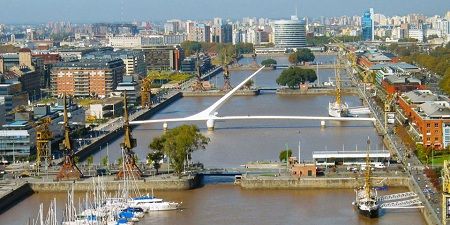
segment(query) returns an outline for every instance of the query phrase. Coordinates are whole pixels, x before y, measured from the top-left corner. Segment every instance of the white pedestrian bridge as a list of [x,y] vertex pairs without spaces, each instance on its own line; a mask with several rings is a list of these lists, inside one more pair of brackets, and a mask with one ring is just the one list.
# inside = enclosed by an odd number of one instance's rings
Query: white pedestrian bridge
[[215,121],[238,120],[305,120],[316,120],[321,121],[321,124],[324,125],[326,121],[364,121],[373,122],[376,120],[373,118],[367,118],[345,117],[339,118],[335,117],[305,116],[278,116],[274,115],[260,116],[219,116],[218,111],[223,104],[232,97],[234,93],[240,89],[243,85],[257,75],[264,67],[264,65],[251,75],[244,80],[238,85],[225,95],[213,104],[206,109],[198,113],[191,116],[180,118],[156,119],[145,120],[137,121],[131,121],[130,124],[134,125],[152,123],[163,123],[164,129],[167,129],[169,122],[180,122],[201,121],[205,121],[207,126],[208,130],[213,130],[214,128]]

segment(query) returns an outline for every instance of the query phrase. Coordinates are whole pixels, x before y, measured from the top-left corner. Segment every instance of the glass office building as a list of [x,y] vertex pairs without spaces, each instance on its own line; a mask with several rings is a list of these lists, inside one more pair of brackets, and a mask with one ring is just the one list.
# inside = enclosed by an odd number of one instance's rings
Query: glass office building
[[364,13],[362,17],[361,23],[362,29],[362,40],[365,41],[373,41],[374,39],[374,22],[373,18],[374,12],[373,8],[371,8],[365,12]]
[[275,47],[280,48],[301,48],[306,47],[306,33],[305,24],[303,21],[295,20],[279,20],[274,23],[274,41]]

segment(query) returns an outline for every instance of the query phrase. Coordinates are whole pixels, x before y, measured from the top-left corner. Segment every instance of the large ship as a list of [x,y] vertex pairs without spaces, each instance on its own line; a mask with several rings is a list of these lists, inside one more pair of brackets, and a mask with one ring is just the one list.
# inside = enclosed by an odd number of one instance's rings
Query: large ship
[[347,104],[344,102],[342,102],[341,93],[341,81],[339,69],[335,69],[336,85],[336,98],[335,102],[330,102],[328,108],[329,112],[329,116],[334,117],[347,117],[351,116],[349,112],[349,108]]
[[367,143],[368,144],[367,149],[366,165],[365,182],[364,186],[360,187],[355,190],[356,194],[355,202],[352,203],[362,215],[372,218],[379,217],[380,204],[378,200],[378,196],[377,191],[371,184],[370,178],[371,174],[371,168],[369,156],[370,144],[370,140],[368,140]]

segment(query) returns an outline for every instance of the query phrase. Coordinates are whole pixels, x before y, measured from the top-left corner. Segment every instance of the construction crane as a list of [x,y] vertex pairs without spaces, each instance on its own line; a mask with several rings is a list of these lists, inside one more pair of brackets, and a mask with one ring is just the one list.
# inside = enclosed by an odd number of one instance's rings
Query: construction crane
[[123,127],[124,133],[124,141],[120,145],[123,152],[123,163],[120,167],[119,171],[116,178],[118,179],[139,179],[144,175],[140,169],[136,164],[135,157],[135,153],[131,150],[137,146],[137,142],[135,138],[132,137],[131,128],[129,124],[128,108],[127,103],[127,99],[126,92],[124,92],[124,117],[123,115],[124,121]]
[[257,60],[257,54],[255,53],[253,54],[252,55],[252,60],[253,58],[252,65],[251,66],[256,68],[260,66],[258,65]]
[[441,212],[442,216],[442,224],[446,225],[448,221],[449,218],[450,208],[450,166],[449,161],[445,160],[444,161],[442,171],[442,208]]
[[196,79],[192,87],[192,90],[195,91],[204,91],[206,90],[204,86],[203,85],[201,75],[202,77],[201,70],[201,69],[199,53],[197,51],[196,56],[196,71],[197,71],[196,75]]
[[57,175],[56,180],[79,180],[83,175],[80,169],[76,165],[74,158],[74,153],[70,136],[70,130],[67,106],[66,94],[63,95],[64,103],[64,112],[63,110],[64,118],[63,125],[64,133],[64,137],[63,141],[60,145],[60,149],[64,154],[64,161]]
[[141,93],[141,104],[142,108],[150,108],[152,107],[151,96],[151,88],[152,80],[147,76],[142,80]]
[[227,51],[225,47],[224,50],[223,55],[224,53],[223,63],[222,61],[224,71],[223,73],[224,81],[224,85],[222,89],[222,91],[226,91],[226,92],[231,90],[232,89],[229,69],[228,66],[227,55]]
[[47,117],[43,119],[42,119],[36,129],[37,130],[36,135],[36,147],[37,151],[36,162],[36,169],[40,167],[42,161],[46,162],[46,166],[51,164],[51,148],[52,132],[51,132],[49,127],[51,123],[51,118]]

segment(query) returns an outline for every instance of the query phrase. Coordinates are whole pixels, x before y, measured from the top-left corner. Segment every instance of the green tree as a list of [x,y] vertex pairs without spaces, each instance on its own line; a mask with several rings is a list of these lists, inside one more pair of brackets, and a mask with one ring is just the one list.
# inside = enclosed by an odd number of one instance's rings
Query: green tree
[[290,149],[286,149],[288,150],[282,150],[279,154],[279,158],[280,162],[286,162],[287,159],[292,156],[292,150]]
[[279,85],[287,86],[292,89],[293,89],[301,84],[303,84],[306,82],[314,82],[317,78],[316,72],[314,70],[310,69],[304,69],[296,67],[290,67],[290,68],[283,70],[283,71],[276,81]]
[[86,160],[88,168],[89,174],[90,176],[90,171],[91,171],[94,160],[94,158],[91,154],[90,156],[88,156]]
[[109,161],[108,156],[104,156],[101,160],[101,165],[104,167],[110,166],[108,165],[109,163],[108,164]]
[[196,52],[201,50],[202,48],[201,44],[200,42],[192,41],[185,41],[181,43],[181,47],[182,47],[184,51],[186,56],[189,56],[196,53]]
[[252,43],[239,43],[235,45],[236,49],[236,52],[237,50],[238,54],[246,54],[253,53],[254,51],[254,47]]
[[118,163],[119,168],[123,166],[123,157],[119,157],[117,160],[117,165]]
[[168,131],[160,137],[155,138],[150,145],[153,150],[161,149],[169,158],[174,168],[176,174],[181,175],[184,166],[190,158],[193,151],[200,149],[204,149],[210,140],[199,132],[199,129],[194,125],[183,125]]
[[266,59],[261,62],[261,65],[266,66],[272,66],[277,64],[277,61],[273,59],[269,58],[270,59]]
[[311,50],[306,48],[304,49],[299,49],[298,51],[291,53],[288,59],[290,63],[295,64],[314,61],[315,57]]
[[248,81],[244,84],[244,89],[249,90],[250,90],[253,85],[254,85],[254,81],[252,79]]
[[149,164],[150,165],[156,170],[156,174],[160,173],[159,172],[160,166],[161,168],[160,161],[164,158],[164,154],[160,151],[158,150],[154,150],[156,151],[151,152],[147,155],[147,159]]
[[288,58],[289,63],[294,64],[298,64],[299,62],[298,58],[296,53],[294,52],[295,53],[291,53]]
[[0,53],[15,53],[19,51],[21,49],[18,47],[14,47],[16,46],[8,44],[6,45],[1,45],[0,43]]

